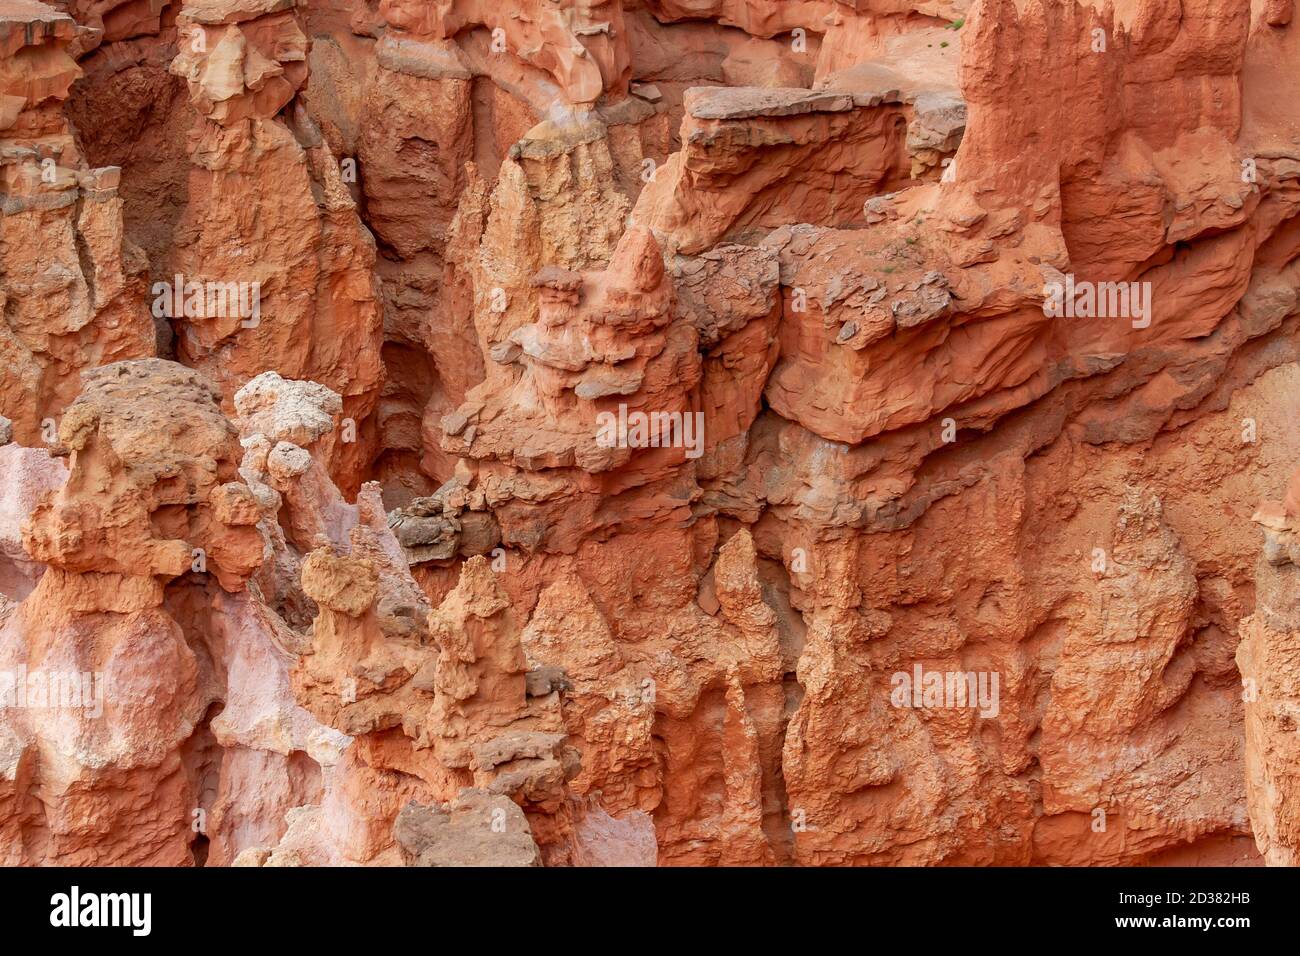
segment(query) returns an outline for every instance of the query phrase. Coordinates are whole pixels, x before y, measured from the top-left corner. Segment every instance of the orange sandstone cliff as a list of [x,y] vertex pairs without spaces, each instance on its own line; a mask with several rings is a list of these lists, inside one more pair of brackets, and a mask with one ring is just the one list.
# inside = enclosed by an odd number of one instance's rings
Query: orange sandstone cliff
[[1290,0],[603,0],[564,4],[536,0],[0,0],[0,863],[169,866],[1252,865],[1300,863],[1300,215],[1300,36]]

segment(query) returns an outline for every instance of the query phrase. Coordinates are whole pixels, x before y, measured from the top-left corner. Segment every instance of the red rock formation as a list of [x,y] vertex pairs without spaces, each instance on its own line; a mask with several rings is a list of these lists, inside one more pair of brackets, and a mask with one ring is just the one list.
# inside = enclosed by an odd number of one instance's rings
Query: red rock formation
[[[185,210],[175,228],[162,283],[154,283],[154,310],[172,322],[177,336],[177,355],[221,383],[228,399],[241,384],[267,370],[318,382],[340,392],[358,438],[335,477],[354,492],[357,474],[374,453],[372,414],[379,393],[381,324],[374,271],[374,244],[343,181],[340,163],[294,96],[307,78],[307,41],[292,3],[198,3],[180,9],[176,55],[168,69],[185,79],[197,117],[188,141],[190,168]],[[238,291],[220,299],[213,289]],[[207,294],[191,296],[191,282]]]
[[1264,530],[1265,542],[1256,577],[1258,603],[1254,614],[1244,622],[1236,659],[1242,678],[1242,697],[1245,713],[1245,754],[1249,816],[1258,847],[1269,866],[1296,866],[1300,847],[1300,822],[1296,818],[1291,798],[1298,783],[1295,712],[1298,688],[1297,657],[1294,638],[1300,626],[1297,610],[1296,557],[1300,557],[1294,533],[1300,514],[1300,473],[1292,475],[1284,502],[1264,502],[1253,518]]
[[12,419],[17,440],[30,446],[41,442],[43,428],[47,439],[64,407],[78,392],[78,373],[84,368],[155,354],[154,331],[145,308],[145,263],[141,251],[123,235],[123,204],[118,192],[120,169],[110,166],[91,168],[78,146],[62,106],[80,71],[70,51],[79,43],[77,23],[69,16],[34,0],[7,0],[0,8],[0,229],[0,357],[6,371],[0,377],[0,414]]
[[0,642],[9,681],[36,686],[71,680],[79,694],[34,699],[2,711],[11,760],[5,767],[13,812],[7,816],[6,863],[177,864],[190,861],[190,808],[200,807],[187,751],[215,695],[209,663],[190,642],[174,607],[193,599],[190,590],[227,593],[242,590],[262,556],[258,508],[247,487],[238,481],[236,433],[217,408],[215,392],[192,370],[154,360],[113,364],[86,373],[87,388],[62,416],[59,451],[69,456],[68,480],[34,509],[22,537],[28,554],[48,566],[34,590],[6,615]]
[[0,568],[0,675],[90,675],[90,701],[0,706],[0,850],[6,863],[269,865],[973,865],[1297,862],[1295,524],[1300,518],[1298,367],[1300,160],[1293,139],[1297,40],[1291,3],[1070,1],[609,0],[590,4],[235,0],[0,6]]

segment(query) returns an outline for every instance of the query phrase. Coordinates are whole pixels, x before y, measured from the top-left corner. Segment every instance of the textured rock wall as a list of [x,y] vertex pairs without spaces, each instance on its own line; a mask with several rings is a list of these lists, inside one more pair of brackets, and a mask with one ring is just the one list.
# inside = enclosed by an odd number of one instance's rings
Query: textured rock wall
[[1031,0],[484,3],[473,0],[139,0],[0,3],[0,863],[203,865],[1292,865],[1300,845],[1295,734],[1300,421],[1300,157],[1293,134],[1300,48],[1288,3]]

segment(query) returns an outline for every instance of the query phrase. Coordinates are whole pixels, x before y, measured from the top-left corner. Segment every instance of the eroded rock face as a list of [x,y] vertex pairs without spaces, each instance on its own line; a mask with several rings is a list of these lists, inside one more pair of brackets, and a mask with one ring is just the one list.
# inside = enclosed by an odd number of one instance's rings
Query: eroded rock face
[[71,16],[33,0],[12,0],[0,6],[0,314],[0,414],[12,420],[14,436],[28,446],[50,441],[61,411],[78,394],[78,373],[85,368],[156,354],[154,328],[147,312],[145,262],[142,251],[123,234],[123,204],[119,195],[120,169],[111,165],[94,168],[83,155],[63,108],[72,84],[82,73],[74,58],[81,28]]
[[1297,863],[1298,544],[1300,156],[1293,141],[1297,40],[1291,4],[1196,0],[1175,8],[1036,0],[589,3],[228,0],[0,2],[0,863],[202,865],[821,865]]
[[[26,554],[46,566],[34,590],[6,613],[0,639],[7,682],[3,733],[13,746],[5,777],[13,812],[7,815],[6,863],[180,864],[193,862],[192,843],[198,834],[220,842],[227,834],[208,828],[199,765],[212,711],[237,688],[227,661],[238,645],[268,638],[204,619],[208,605],[239,607],[263,555],[259,505],[238,474],[238,434],[219,409],[216,391],[195,371],[157,359],[110,364],[86,373],[84,391],[62,416],[57,451],[68,458],[67,480],[44,495],[23,528]],[[275,706],[266,675],[244,675],[262,686],[248,692],[261,710]],[[227,745],[259,746],[256,736],[233,734]],[[122,832],[135,832],[136,840],[119,841]]]
[[373,237],[362,222],[343,178],[343,167],[296,96],[308,77],[308,39],[293,3],[200,2],[179,9],[172,73],[184,77],[195,116],[187,141],[189,164],[186,203],[152,289],[154,314],[170,323],[178,356],[220,383],[227,405],[242,384],[266,371],[316,382],[339,392],[357,437],[342,453],[348,464],[335,473],[339,483],[354,495],[362,461],[373,457],[373,413],[379,393],[381,328]]
[[1295,708],[1297,701],[1297,655],[1294,637],[1300,625],[1297,609],[1296,557],[1300,555],[1294,535],[1300,515],[1300,472],[1291,477],[1284,502],[1264,501],[1253,518],[1264,530],[1265,542],[1256,577],[1258,604],[1255,613],[1243,623],[1236,659],[1242,675],[1246,738],[1245,753],[1249,815],[1257,844],[1268,865],[1296,866],[1300,849],[1300,824],[1291,808],[1291,796],[1297,785]]

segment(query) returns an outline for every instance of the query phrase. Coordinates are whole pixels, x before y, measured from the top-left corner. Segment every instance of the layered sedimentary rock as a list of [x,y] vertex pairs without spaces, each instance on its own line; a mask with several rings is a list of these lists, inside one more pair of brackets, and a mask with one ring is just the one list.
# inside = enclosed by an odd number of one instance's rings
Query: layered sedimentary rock
[[1289,4],[1026,2],[605,2],[592,4],[242,0],[43,4],[0,3],[0,426],[0,688],[0,849],[7,863],[266,865],[952,865],[1296,862],[1296,521],[1300,160],[1292,135],[1299,44]]
[[362,461],[374,455],[372,414],[379,392],[381,324],[374,271],[374,244],[343,181],[342,165],[295,97],[308,78],[308,41],[294,3],[198,4],[181,8],[177,18],[177,54],[168,69],[185,80],[196,116],[187,143],[190,166],[185,209],[175,227],[161,283],[154,283],[154,310],[169,319],[176,334],[176,353],[183,361],[207,372],[230,393],[265,369],[317,382],[339,392],[358,437],[336,475],[353,492]]
[[81,72],[73,56],[84,31],[72,17],[34,0],[11,0],[0,8],[0,243],[0,412],[13,420],[15,437],[26,446],[50,441],[63,407],[77,395],[79,371],[118,360],[154,355],[155,333],[146,308],[146,264],[142,251],[123,235],[123,204],[118,192],[120,169],[113,166],[91,167],[77,142],[64,109],[70,88]]

